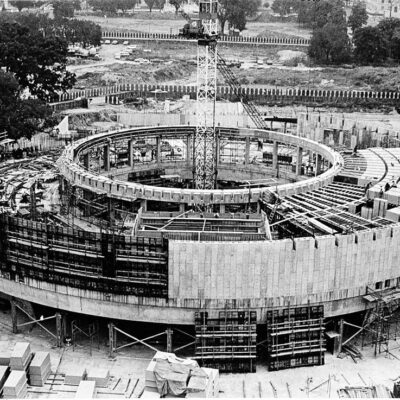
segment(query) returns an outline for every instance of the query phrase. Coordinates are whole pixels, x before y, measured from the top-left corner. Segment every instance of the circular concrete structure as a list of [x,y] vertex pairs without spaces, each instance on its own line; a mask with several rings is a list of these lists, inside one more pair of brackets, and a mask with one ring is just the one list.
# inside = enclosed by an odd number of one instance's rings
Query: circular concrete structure
[[[307,139],[276,132],[227,128],[219,128],[219,161],[220,179],[236,183],[236,188],[201,191],[187,187],[192,167],[190,145],[194,128],[178,126],[134,129],[95,135],[75,142],[66,148],[57,163],[62,176],[61,185],[63,204],[75,219],[68,219],[69,226],[33,221],[4,214],[0,216],[0,291],[15,297],[69,311],[115,319],[193,325],[195,312],[201,309],[216,311],[229,307],[256,310],[258,322],[263,324],[267,310],[278,307],[324,304],[327,317],[365,310],[364,297],[368,286],[378,290],[396,286],[399,278],[400,225],[383,218],[372,220],[359,215],[368,197],[375,197],[374,184],[367,194],[360,183],[371,167],[376,172],[372,182],[384,182],[400,164],[386,164],[378,150],[361,152],[359,159],[346,159],[326,146]],[[260,145],[272,147],[272,165],[251,161],[252,149]],[[296,155],[294,165],[285,169],[278,161],[282,147],[290,147]],[[172,141],[179,141],[181,155],[172,159],[163,155],[162,145],[170,151]],[[283,180],[269,187],[261,183],[240,186],[240,182],[277,178]],[[302,175],[305,154],[314,165],[312,177]],[[240,154],[225,158],[227,143],[234,143]],[[169,187],[162,187],[163,177],[179,176],[180,187],[174,187],[174,178],[167,179]],[[365,166],[356,173],[350,174],[350,161]],[[395,192],[387,192],[383,199],[394,205]],[[156,181],[155,185],[142,183],[132,178]],[[278,205],[273,191],[278,193],[280,200]],[[158,170],[150,175],[144,172]]]

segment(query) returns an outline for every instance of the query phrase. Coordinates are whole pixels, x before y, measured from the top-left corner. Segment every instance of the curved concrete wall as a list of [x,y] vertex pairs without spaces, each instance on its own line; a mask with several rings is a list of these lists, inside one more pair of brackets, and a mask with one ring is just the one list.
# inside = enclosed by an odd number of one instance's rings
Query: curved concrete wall
[[[191,204],[239,204],[249,202],[249,193],[248,189],[220,190],[203,190],[164,188],[156,187],[129,182],[115,180],[86,171],[77,162],[79,155],[93,146],[107,144],[109,139],[120,140],[136,136],[147,136],[161,134],[165,137],[183,133],[186,128],[190,134],[193,128],[177,127],[155,127],[131,129],[113,132],[101,133],[78,141],[67,147],[57,163],[61,172],[66,179],[77,186],[100,193],[111,194],[115,197],[128,201],[140,199]],[[317,153],[330,162],[334,166],[326,172],[318,176],[307,180],[279,186],[278,191],[280,196],[290,195],[319,188],[330,183],[343,166],[343,160],[341,156],[326,146],[319,144],[308,139],[273,131],[267,131],[244,129],[225,129],[229,134],[244,138],[248,137],[253,138],[277,141]],[[255,188],[251,190],[250,202],[256,202],[265,196],[269,196],[272,189],[266,188]]]

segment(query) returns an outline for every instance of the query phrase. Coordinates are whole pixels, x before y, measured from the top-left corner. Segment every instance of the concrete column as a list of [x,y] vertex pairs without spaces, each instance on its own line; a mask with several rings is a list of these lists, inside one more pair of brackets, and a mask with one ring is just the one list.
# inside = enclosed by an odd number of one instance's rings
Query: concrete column
[[179,211],[181,214],[185,212],[185,203],[180,203],[179,206]]
[[134,142],[133,140],[129,140],[128,143],[128,165],[131,167],[135,166],[134,165],[134,161],[133,146]]
[[192,135],[188,135],[186,139],[186,159],[187,167],[189,167],[191,166],[192,156],[192,142],[193,138]]
[[273,149],[272,164],[272,168],[273,170],[277,170],[278,168],[278,151],[279,143],[276,141],[274,141],[273,144]]
[[226,210],[225,212],[225,204],[220,204],[220,214],[225,214]]
[[297,149],[297,156],[296,171],[296,175],[301,175],[302,159],[303,153],[303,149],[299,146]]
[[85,169],[89,171],[90,169],[90,154],[88,153],[83,156],[83,165]]
[[161,162],[161,138],[159,135],[156,139],[156,158],[157,164],[160,164]]
[[104,148],[104,167],[105,171],[109,171],[110,169],[110,147],[109,145],[105,145]]
[[140,206],[141,206],[143,212],[147,212],[147,201],[146,199],[142,199],[140,202]]
[[250,138],[248,137],[246,137],[245,142],[245,165],[247,165],[249,164],[250,152]]
[[315,165],[316,171],[315,170],[316,176],[320,175],[321,173],[322,161],[323,163],[322,156],[319,154],[317,154],[316,157],[316,167]]

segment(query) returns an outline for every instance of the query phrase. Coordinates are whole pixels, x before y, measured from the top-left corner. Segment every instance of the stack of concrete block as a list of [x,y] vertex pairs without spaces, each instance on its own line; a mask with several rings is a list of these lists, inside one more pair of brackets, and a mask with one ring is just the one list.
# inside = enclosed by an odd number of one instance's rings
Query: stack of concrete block
[[0,354],[0,366],[7,366],[7,368],[10,364],[11,354],[11,352],[3,352],[3,350]]
[[364,205],[361,209],[361,217],[365,219],[371,220],[373,215],[373,209],[365,206]]
[[96,394],[96,382],[94,381],[81,381],[78,386],[75,398],[80,399],[85,399],[94,398]]
[[10,374],[5,383],[3,387],[3,396],[7,399],[22,399],[26,397],[27,393],[27,380],[25,371],[13,370]]
[[390,220],[394,222],[399,222],[400,220],[400,207],[396,207],[389,210],[387,210],[386,215],[386,219]]
[[29,379],[30,385],[35,386],[43,386],[49,376],[51,371],[50,356],[50,352],[36,352],[29,367]]
[[155,366],[157,361],[153,358],[147,367],[145,371],[145,387],[143,393],[141,397],[150,399],[153,398],[160,398],[157,387],[154,371]]
[[66,372],[64,382],[65,385],[76,386],[80,385],[81,381],[85,379],[86,375],[86,371],[85,367],[81,366],[77,366],[72,370]]
[[373,207],[373,217],[385,217],[386,215],[387,208],[388,204],[388,201],[384,199],[379,198],[375,198],[374,200]]
[[95,381],[96,383],[96,387],[100,387],[105,388],[109,385],[110,375],[109,370],[106,369],[96,368],[88,371],[86,379],[88,381]]
[[9,374],[9,367],[7,366],[0,366],[0,393],[2,389],[7,378]]
[[29,343],[23,342],[17,342],[15,345],[10,358],[10,364],[11,370],[27,371],[26,370],[31,360],[32,356],[31,348]]

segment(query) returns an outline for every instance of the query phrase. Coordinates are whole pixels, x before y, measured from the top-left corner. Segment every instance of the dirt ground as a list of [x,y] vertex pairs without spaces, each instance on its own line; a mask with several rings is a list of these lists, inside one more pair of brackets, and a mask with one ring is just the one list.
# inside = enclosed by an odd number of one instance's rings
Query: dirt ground
[[[178,34],[180,29],[186,22],[184,18],[179,16],[174,16],[161,20],[160,13],[157,11],[152,13],[154,19],[140,18],[140,14],[131,18],[127,17],[103,17],[91,15],[82,15],[78,17],[81,19],[86,19],[99,24],[104,30],[135,31],[139,31],[153,33],[159,33]],[[292,22],[264,22],[250,21],[246,23],[246,28],[242,33],[243,36],[258,36],[291,37],[309,38],[311,35],[311,31],[300,26],[296,23]]]
[[[362,351],[364,358],[356,363],[349,357],[341,359],[326,353],[324,366],[298,368],[268,373],[266,366],[262,361],[257,363],[257,372],[250,374],[220,374],[220,397],[229,398],[247,398],[274,397],[272,385],[276,388],[278,398],[294,397],[305,398],[338,397],[337,390],[346,386],[364,386],[382,384],[392,390],[394,381],[400,376],[400,358],[399,343],[391,342],[390,347],[393,356],[387,357],[382,353],[375,358],[372,347],[365,347]],[[109,358],[105,329],[98,350],[96,341],[90,356],[89,342],[79,338],[75,350],[71,347],[58,348],[54,346],[54,340],[37,326],[30,332],[26,327],[23,333],[11,334],[11,319],[9,311],[3,309],[0,313],[0,353],[9,353],[17,341],[28,341],[33,351],[50,351],[51,357],[52,373],[58,373],[58,377],[77,366],[83,366],[88,370],[101,367],[109,369],[112,378],[108,388],[98,395],[99,398],[134,398],[140,395],[144,386],[144,371],[153,355],[153,351],[142,346],[127,347],[117,353],[115,358]],[[61,385],[57,380],[48,393],[37,393],[44,389],[29,389],[28,398],[73,398],[75,387]],[[161,350],[165,350],[162,344],[152,344]],[[307,395],[307,383],[309,379],[309,392]],[[325,382],[330,379],[330,388]],[[134,329],[129,332],[135,335]]]
[[[308,63],[304,48],[292,49],[284,49],[277,47],[251,46],[233,46],[219,45],[219,52],[228,61],[238,61],[242,63],[241,68],[233,68],[232,70],[242,84],[335,89],[344,90],[375,90],[380,91],[400,89],[400,75],[397,67],[371,67],[341,68],[309,66],[303,65]],[[102,45],[99,51],[101,61],[78,60],[72,59],[68,69],[76,73],[78,80],[76,88],[85,88],[122,83],[175,84],[192,85],[196,83],[196,64],[197,51],[195,43],[178,43],[143,41],[136,41],[137,48],[131,55],[120,60],[115,59],[115,55],[126,47],[122,44],[112,45]],[[151,64],[138,64],[133,61],[139,58],[150,59]],[[221,76],[219,84],[225,84]],[[263,64],[257,64],[257,60],[261,60]]]

